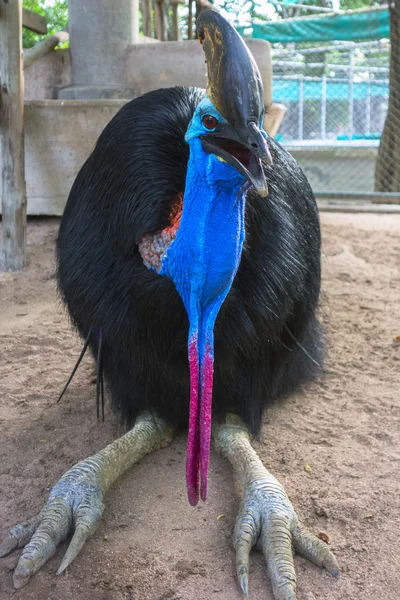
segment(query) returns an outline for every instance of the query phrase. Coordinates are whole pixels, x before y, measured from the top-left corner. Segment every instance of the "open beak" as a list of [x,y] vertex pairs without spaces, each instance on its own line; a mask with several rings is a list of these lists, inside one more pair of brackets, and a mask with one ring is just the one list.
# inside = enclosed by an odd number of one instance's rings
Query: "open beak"
[[202,146],[205,152],[214,154],[224,161],[232,165],[247,178],[261,196],[267,196],[268,189],[262,164],[271,165],[272,161],[266,142],[258,128],[259,140],[259,147],[264,147],[262,152],[255,152],[243,144],[233,129],[229,128],[233,131],[226,131],[224,136],[219,132],[215,134],[207,134],[201,137]]
[[197,22],[197,27],[206,58],[208,77],[207,94],[213,104],[229,123],[220,124],[217,131],[202,136],[203,149],[207,152],[216,154],[219,158],[231,164],[247,177],[260,195],[267,196],[268,190],[262,164],[271,165],[272,161],[266,139],[266,134],[259,128],[264,112],[264,95],[261,77],[257,66],[245,43],[233,27],[218,13],[212,10],[205,10],[200,15]]

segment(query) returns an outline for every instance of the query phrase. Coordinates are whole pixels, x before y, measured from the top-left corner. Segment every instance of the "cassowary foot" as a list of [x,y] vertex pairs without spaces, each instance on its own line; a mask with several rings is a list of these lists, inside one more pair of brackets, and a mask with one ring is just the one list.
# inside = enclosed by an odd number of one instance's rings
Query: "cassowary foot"
[[0,558],[18,548],[24,548],[14,573],[13,579],[15,588],[22,588],[37,571],[53,556],[59,543],[72,533],[74,534],[56,575],[61,574],[77,556],[87,540],[95,531],[100,521],[104,507],[103,502],[104,495],[112,484],[123,472],[150,452],[165,446],[172,440],[173,430],[160,419],[147,415],[142,415],[137,421],[133,429],[123,436],[110,444],[98,453],[80,462],[67,471],[52,489],[47,503],[37,517],[14,527],[0,545]]
[[94,456],[79,463],[70,469],[51,490],[48,502],[36,518],[14,527],[0,545],[0,557],[4,556],[16,548],[25,547],[13,575],[14,585],[16,589],[22,588],[29,580],[54,554],[57,546],[62,541],[73,531],[73,537],[56,574],[62,573],[79,553],[86,541],[94,532],[99,524],[104,507],[103,502],[104,491],[100,482],[99,467]]
[[216,448],[229,459],[243,485],[243,495],[240,509],[235,528],[234,541],[236,556],[237,574],[241,588],[247,597],[248,591],[249,557],[251,549],[255,546],[261,549],[266,560],[268,573],[272,586],[275,600],[296,600],[296,577],[293,558],[294,552],[306,558],[317,565],[323,567],[335,577],[339,577],[339,568],[335,557],[326,544],[311,533],[300,523],[293,507],[282,485],[264,466],[251,445],[249,433],[243,422],[236,415],[229,415],[224,424],[215,426],[213,433]]
[[276,600],[295,600],[296,578],[293,559],[293,551],[319,566],[323,567],[334,576],[338,578],[339,570],[336,559],[326,544],[311,533],[300,523],[294,510],[281,484],[267,472],[265,477],[251,481],[246,485],[240,510],[236,523],[234,538],[236,557],[237,574],[241,588],[247,597],[248,591],[249,556],[252,547],[256,546],[263,552],[267,565],[268,573]]

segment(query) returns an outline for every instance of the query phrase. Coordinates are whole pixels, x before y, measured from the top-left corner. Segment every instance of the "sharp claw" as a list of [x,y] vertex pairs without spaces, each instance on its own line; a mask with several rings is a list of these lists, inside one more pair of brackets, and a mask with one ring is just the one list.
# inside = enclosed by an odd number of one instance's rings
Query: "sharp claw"
[[5,556],[14,550],[18,545],[18,540],[11,536],[9,536],[4,539],[0,545],[0,558]]
[[66,560],[65,557],[64,557],[56,573],[57,576],[61,575],[66,569],[69,566],[73,559],[69,560]]
[[296,600],[296,595],[291,584],[289,584],[277,590],[274,589],[274,596],[275,600]]
[[250,544],[244,540],[240,539],[236,547],[236,551],[237,575],[241,589],[246,597],[248,596],[248,580],[249,560]]
[[246,597],[248,596],[248,583],[249,561],[250,550],[254,545],[257,538],[257,526],[251,514],[242,507],[242,510],[238,517],[235,530],[234,543],[236,550],[236,567],[237,575],[241,589]]
[[332,570],[334,571],[329,571],[332,576],[333,576],[337,579],[341,578],[340,577],[340,574],[338,570]]
[[330,553],[323,562],[323,566],[331,575],[337,579],[339,579],[340,575],[339,570],[339,566],[335,556],[330,552]]
[[56,573],[57,576],[62,574],[71,563],[76,557],[79,552],[81,548],[77,551],[76,552],[72,551],[71,550],[71,545],[70,545],[67,550]]
[[74,535],[69,546],[57,571],[56,575],[62,574],[65,570],[77,556],[83,547],[86,542],[88,538],[94,531],[96,527],[98,520],[96,520],[96,523],[89,527],[84,525],[77,525]]
[[324,568],[335,578],[339,578],[339,566],[335,556],[330,550],[327,545],[304,527],[301,523],[297,523],[296,527],[292,531],[294,546],[296,553],[306,558],[315,564]]
[[239,583],[244,595],[247,597],[248,595],[248,574],[247,569],[243,568],[243,572],[238,574]]
[[30,578],[33,573],[34,565],[32,559],[26,558],[22,556],[19,561],[13,575],[13,582],[15,589],[20,589],[25,586],[28,582]]
[[23,523],[17,525],[10,530],[8,536],[4,538],[0,546],[0,558],[5,556],[16,548],[20,548],[24,546],[29,542],[39,523],[41,518],[40,514],[36,517]]

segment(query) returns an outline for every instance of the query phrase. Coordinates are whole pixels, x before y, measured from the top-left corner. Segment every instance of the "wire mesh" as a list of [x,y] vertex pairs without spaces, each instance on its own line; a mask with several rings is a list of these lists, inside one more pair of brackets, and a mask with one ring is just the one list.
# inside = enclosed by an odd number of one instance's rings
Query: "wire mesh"
[[[393,196],[386,196],[385,201],[400,202],[400,104],[397,89],[400,85],[400,55],[397,40],[384,39],[361,42],[344,42],[334,41],[323,44],[273,44],[273,101],[283,104],[287,111],[276,138],[293,154],[305,172],[316,194],[320,196],[349,193],[367,197],[377,192],[390,192]],[[400,22],[397,20],[397,33],[400,29]]]

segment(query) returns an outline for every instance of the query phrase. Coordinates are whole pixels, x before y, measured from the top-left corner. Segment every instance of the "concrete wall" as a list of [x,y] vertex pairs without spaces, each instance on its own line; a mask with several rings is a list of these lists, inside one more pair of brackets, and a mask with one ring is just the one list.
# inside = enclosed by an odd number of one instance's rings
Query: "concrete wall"
[[[206,68],[203,48],[196,39],[192,41],[170,42],[163,42],[162,45],[156,44],[138,44],[129,47],[126,52],[126,82],[140,94],[155,89],[177,85],[206,87]],[[263,81],[266,104],[272,102],[272,67],[271,48],[269,43],[263,40],[251,39],[246,42],[255,59],[260,71]]]
[[[25,141],[26,175],[28,202],[28,215],[61,215],[70,189],[78,171],[89,155],[101,132],[114,115],[124,104],[126,100],[109,100],[73,101],[52,100],[27,102],[25,106]],[[373,191],[373,181],[377,152],[377,148],[366,147],[357,149],[329,148],[314,149],[293,147],[291,151],[308,176],[315,191]],[[358,177],[353,177],[356,170]],[[358,184],[363,181],[362,187]]]
[[303,169],[314,191],[345,192],[373,192],[375,183],[375,169],[379,147],[366,144],[362,146],[351,145],[347,147],[339,146],[325,146],[311,147],[295,145],[291,148],[290,144],[287,148]]
[[[60,89],[71,85],[71,62],[69,50],[56,50],[35,62],[25,73],[25,138],[26,177],[28,201],[28,215],[57,214],[61,214],[74,179],[79,169],[85,161],[104,127],[127,100],[51,100],[57,97]],[[126,86],[134,90],[134,97],[156,88],[178,85],[206,86],[206,71],[203,51],[198,41],[185,42],[159,42],[131,45],[125,53]],[[266,93],[266,101],[271,103],[272,70],[269,43],[259,40],[249,40],[249,46],[260,68]]]
[[28,68],[24,71],[25,81],[25,100],[55,99],[58,95],[58,89],[71,85],[71,66],[69,50],[57,50],[49,53],[36,61]]
[[[180,42],[165,42],[149,41],[149,38],[142,38],[142,43],[129,46],[125,52],[124,79],[124,85],[133,90],[131,98],[155,89],[177,85],[206,87],[206,70],[203,50],[197,40]],[[58,98],[58,89],[71,86],[71,59],[69,50],[54,50],[37,61],[25,71],[25,100],[51,99]],[[259,67],[263,82],[267,104],[272,102],[272,68],[271,49],[269,43],[262,40],[248,40],[248,45]]]
[[61,215],[72,184],[79,170],[89,155],[95,143],[105,126],[126,101],[122,100],[66,101],[49,100],[25,102],[25,167],[29,215]]
[[[61,215],[70,189],[78,171],[89,155],[99,135],[106,125],[127,100],[37,100],[44,98],[55,98],[59,88],[70,85],[71,80],[70,51],[54,51],[33,64],[26,72],[25,97],[29,100],[25,106],[25,144],[28,215]],[[192,85],[205,87],[206,81],[203,51],[197,41],[189,42],[167,42],[132,46],[127,49],[125,66],[127,85],[135,89],[135,96],[153,89],[175,85]],[[373,191],[377,149],[372,147],[356,148],[313,148],[306,146],[288,148],[302,166],[315,191]],[[259,65],[263,78],[267,102],[271,102],[272,80],[270,45],[260,40],[249,40],[249,46]],[[271,130],[267,120],[265,124],[267,131]]]

